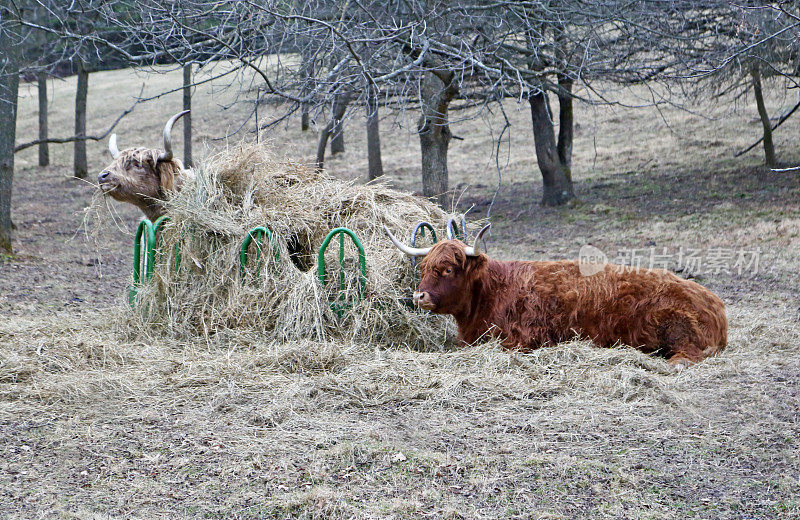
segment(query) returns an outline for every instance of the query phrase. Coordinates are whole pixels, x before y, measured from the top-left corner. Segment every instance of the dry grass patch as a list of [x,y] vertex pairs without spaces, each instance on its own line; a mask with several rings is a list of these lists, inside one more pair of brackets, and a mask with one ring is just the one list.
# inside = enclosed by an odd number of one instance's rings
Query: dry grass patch
[[[455,518],[581,517],[592,518],[738,518],[740,514],[764,518],[791,518],[799,506],[790,498],[800,491],[796,385],[798,324],[770,310],[731,309],[731,345],[724,353],[675,376],[663,360],[629,349],[599,349],[586,342],[571,342],[526,354],[504,351],[494,344],[443,352],[421,352],[407,347],[383,348],[372,343],[305,340],[279,342],[254,334],[230,335],[211,344],[170,338],[132,337],[124,323],[96,313],[79,318],[15,319],[0,325],[4,347],[0,356],[0,418],[5,465],[0,473],[0,509],[29,517],[41,512],[89,519],[96,514],[182,517],[219,516],[245,518],[417,518],[424,515]],[[766,382],[784,381],[783,390]]]

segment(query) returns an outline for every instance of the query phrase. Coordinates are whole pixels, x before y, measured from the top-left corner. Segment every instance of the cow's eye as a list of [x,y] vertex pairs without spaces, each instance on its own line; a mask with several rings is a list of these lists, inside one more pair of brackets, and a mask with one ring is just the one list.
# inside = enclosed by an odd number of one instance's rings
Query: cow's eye
[[453,273],[453,269],[449,267],[444,270],[444,274],[448,275]]

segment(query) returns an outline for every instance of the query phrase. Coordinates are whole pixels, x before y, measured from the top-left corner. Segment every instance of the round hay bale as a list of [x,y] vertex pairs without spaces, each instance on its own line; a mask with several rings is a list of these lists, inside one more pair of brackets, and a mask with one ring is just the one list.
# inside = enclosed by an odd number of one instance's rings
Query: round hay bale
[[[224,150],[195,169],[196,180],[166,202],[170,220],[160,234],[153,279],[139,288],[132,317],[135,324],[182,338],[210,337],[225,333],[259,333],[276,340],[313,339],[363,339],[382,345],[405,345],[421,349],[439,349],[455,341],[455,328],[450,318],[424,313],[408,305],[409,295],[417,280],[408,258],[394,248],[383,232],[384,225],[400,236],[407,236],[419,220],[432,223],[442,238],[447,214],[428,200],[393,190],[382,184],[358,185],[331,177],[308,166],[277,158],[268,145],[248,143]],[[347,236],[344,241],[344,271],[339,268],[340,239],[333,239],[325,255],[325,286],[318,277],[318,251],[327,234],[336,227],[347,227],[359,237],[366,253],[366,285],[362,299],[357,251]],[[262,225],[274,235],[274,242],[253,240],[245,269],[240,269],[239,251],[248,231]]]

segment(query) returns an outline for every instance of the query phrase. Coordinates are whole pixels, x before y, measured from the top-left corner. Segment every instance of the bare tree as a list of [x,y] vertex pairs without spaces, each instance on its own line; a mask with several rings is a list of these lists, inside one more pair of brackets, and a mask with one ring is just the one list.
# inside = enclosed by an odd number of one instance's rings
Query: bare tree
[[[343,92],[334,97],[330,121],[321,131],[318,144],[316,163],[318,169],[323,169],[324,165],[325,152],[329,138],[335,139],[339,138],[341,142],[338,146],[337,151],[344,151],[342,131],[342,120],[344,119],[346,111],[352,96],[352,92]],[[332,142],[331,148],[331,152],[334,153],[334,147]]]
[[422,82],[421,95],[421,113],[417,125],[420,140],[421,154],[423,194],[428,197],[436,198],[442,207],[448,207],[451,201],[448,191],[448,174],[447,159],[449,144],[452,136],[449,125],[448,116],[449,105],[458,91],[454,74],[450,73],[442,73],[438,75],[431,72],[426,74]]
[[776,164],[774,144],[772,138],[772,130],[770,120],[765,106],[762,88],[761,73],[757,65],[753,65],[750,70],[750,74],[752,78],[753,89],[759,115],[763,129],[763,144],[765,155],[765,163],[768,167],[772,167]]
[[[102,133],[87,135],[85,108],[87,104],[88,86],[88,70],[117,66],[128,63],[134,64],[153,59],[153,55],[135,56],[126,49],[135,47],[135,40],[125,39],[125,32],[115,26],[104,26],[100,23],[103,19],[98,10],[113,10],[109,2],[95,2],[79,0],[67,3],[51,0],[28,0],[15,3],[17,9],[9,8],[20,28],[21,40],[26,61],[19,66],[25,73],[36,73],[39,90],[39,135],[37,139],[15,145],[14,151],[18,152],[32,146],[39,146],[40,162],[49,155],[48,143],[74,143],[76,173],[86,171],[85,140],[104,140],[121,120],[133,110],[137,103],[121,113],[113,123]],[[54,70],[63,75],[71,70],[77,72],[75,127],[76,133],[65,137],[50,137],[47,121],[47,76]],[[121,0],[114,8],[123,5]]]
[[800,102],[781,116],[776,124],[772,125],[764,100],[765,88],[782,82],[786,87],[797,88],[800,74],[800,49],[797,38],[800,19],[797,15],[800,3],[793,1],[771,2],[752,0],[740,2],[707,0],[702,2],[677,1],[673,3],[673,16],[647,21],[648,25],[655,27],[659,35],[656,51],[672,57],[678,65],[668,70],[674,80],[700,101],[708,101],[726,94],[736,100],[753,93],[762,125],[762,136],[752,145],[734,155],[739,156],[763,143],[766,165],[771,166],[777,162],[772,132],[800,107]]
[[[132,61],[136,58],[125,49],[129,42],[115,43],[113,35],[102,34],[92,23],[78,31],[78,27],[93,9],[85,10],[86,5],[80,0],[68,3],[51,0],[19,0],[0,3],[0,250],[12,252],[12,240],[11,201],[14,170],[14,153],[39,144],[40,165],[49,162],[47,143],[75,143],[75,174],[86,176],[87,171],[85,149],[85,140],[90,139],[97,140],[105,138],[122,118],[133,110],[133,106],[121,114],[104,134],[86,136],[85,107],[85,94],[88,89],[86,77],[80,78],[76,94],[76,135],[56,138],[48,136],[47,115],[46,73],[55,68],[66,69],[72,61],[82,61],[82,55],[93,56],[101,63],[109,51]],[[27,74],[36,74],[39,85],[39,138],[26,143],[15,145],[18,89],[20,74],[23,70]],[[108,10],[110,6],[98,3],[95,7]]]
[[367,92],[366,120],[368,163],[368,173],[367,178],[371,181],[383,175],[383,169],[381,153],[379,122],[379,94],[377,90],[374,86],[370,85]]
[[13,226],[10,215],[14,166],[14,146],[16,131],[16,122],[19,79],[19,59],[17,54],[20,44],[19,27],[14,24],[14,14],[6,7],[0,5],[0,250],[10,254],[12,250]]
[[82,59],[77,59],[77,79],[75,109],[75,135],[77,139],[74,142],[74,176],[78,178],[86,178],[88,171],[88,165],[86,153],[86,119],[88,88],[89,73]]
[[47,73],[43,71],[39,71],[37,75],[38,93],[38,119],[39,139],[38,154],[39,166],[49,166],[48,130],[48,114]]
[[[300,93],[301,97],[307,97],[313,89],[314,65],[314,55],[309,45],[302,45],[300,72],[302,88]],[[311,103],[305,101],[301,103],[301,131],[307,131],[310,127],[310,112]]]
[[183,111],[190,111],[184,117],[184,163],[186,167],[192,167],[192,125],[191,102],[192,74],[192,65],[190,61],[183,66]]
[[[543,180],[543,187],[542,204],[552,206],[562,204],[575,198],[572,181],[571,171],[568,165],[571,161],[571,130],[571,110],[561,106],[560,128],[558,141],[556,141],[554,130],[554,118],[546,91],[540,91],[529,98],[532,118],[536,156]],[[571,100],[568,96],[559,97],[559,102],[571,104]],[[569,131],[562,132],[567,127]],[[565,112],[569,114],[565,118]]]
[[[43,167],[49,165],[48,126],[48,68],[52,65],[51,58],[55,53],[52,49],[52,37],[41,31],[29,31],[26,48],[27,53],[39,57],[35,61],[29,64],[34,66],[37,79],[38,95],[38,134],[40,142],[38,146],[38,164]],[[32,0],[31,5],[33,19],[41,24],[48,24],[48,19],[46,6]]]
[[329,133],[331,137],[330,149],[332,154],[344,153],[345,149],[344,136],[344,120],[348,105],[353,95],[349,92],[340,94],[334,97],[333,107]]
[[768,113],[764,99],[762,78],[765,74],[773,78],[781,78],[788,87],[800,88],[800,48],[795,34],[783,35],[784,30],[799,23],[798,10],[800,6],[797,2],[780,2],[778,8],[771,2],[754,2],[755,5],[737,5],[740,22],[735,34],[740,43],[732,49],[738,54],[738,47],[744,47],[744,51],[732,60],[746,66],[749,62],[749,75],[758,112],[762,125],[762,136],[760,140],[763,144],[766,166],[773,167],[777,164],[775,148],[773,141],[773,130],[785,121],[800,106],[800,102],[773,126]]

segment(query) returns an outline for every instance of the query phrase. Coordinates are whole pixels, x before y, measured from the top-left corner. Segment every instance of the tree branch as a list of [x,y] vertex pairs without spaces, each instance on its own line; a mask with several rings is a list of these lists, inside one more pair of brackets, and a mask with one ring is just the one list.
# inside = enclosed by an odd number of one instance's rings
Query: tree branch
[[[137,99],[132,106],[121,113],[106,131],[101,134],[81,136],[72,136],[64,138],[57,138],[39,139],[23,143],[14,147],[14,153],[37,145],[43,143],[53,143],[60,144],[78,141],[86,141],[88,140],[99,141],[107,137],[124,117],[131,113],[140,102],[138,98]],[[144,89],[144,84],[142,90]]]
[[[773,131],[777,128],[791,116],[800,106],[800,102],[798,102],[790,111],[782,116],[776,124],[771,127]],[[734,154],[734,157],[738,157],[750,151],[760,144],[763,140],[763,136],[745,149],[738,152]]]

